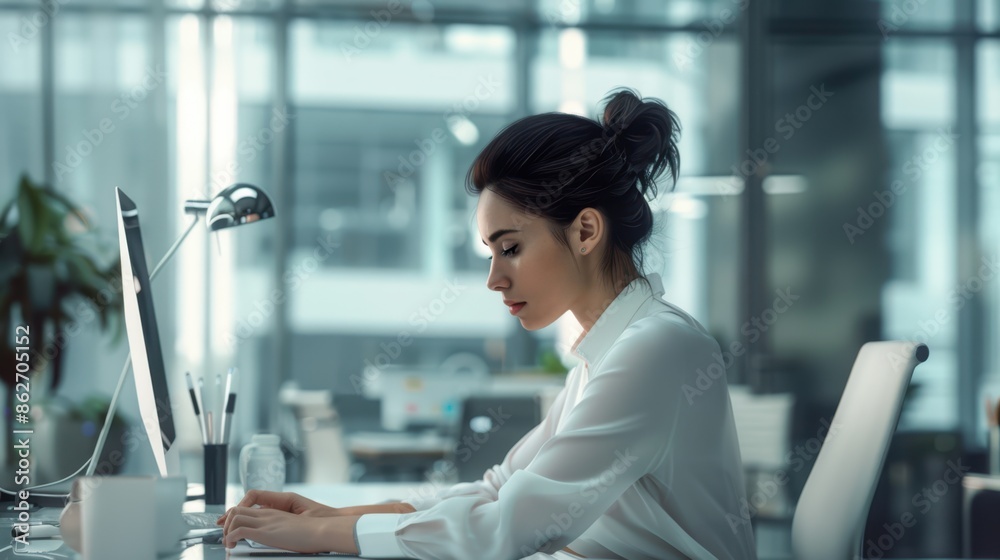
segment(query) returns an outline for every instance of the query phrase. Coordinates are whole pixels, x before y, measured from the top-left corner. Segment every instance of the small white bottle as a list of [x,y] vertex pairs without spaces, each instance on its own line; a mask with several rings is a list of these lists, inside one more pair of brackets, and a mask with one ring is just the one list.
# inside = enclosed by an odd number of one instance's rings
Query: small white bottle
[[282,491],[285,480],[285,458],[280,446],[280,437],[272,434],[255,434],[252,438],[252,442],[244,446],[240,454],[240,479],[245,492],[254,489],[278,492]]

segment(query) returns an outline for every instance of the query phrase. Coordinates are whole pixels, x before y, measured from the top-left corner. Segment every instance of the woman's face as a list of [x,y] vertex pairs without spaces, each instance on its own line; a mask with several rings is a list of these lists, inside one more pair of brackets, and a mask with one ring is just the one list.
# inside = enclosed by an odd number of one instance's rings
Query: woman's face
[[[581,290],[581,277],[571,253],[553,237],[546,219],[525,214],[487,188],[480,195],[477,210],[477,219],[480,236],[492,253],[487,287],[501,294],[504,306],[518,318],[525,329],[536,330],[548,326],[570,309]],[[507,304],[513,302],[524,303],[511,309]]]

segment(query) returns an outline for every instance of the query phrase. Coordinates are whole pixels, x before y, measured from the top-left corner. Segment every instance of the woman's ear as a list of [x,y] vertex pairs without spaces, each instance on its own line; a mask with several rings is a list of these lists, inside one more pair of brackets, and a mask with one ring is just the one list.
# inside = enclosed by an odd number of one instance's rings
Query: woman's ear
[[588,254],[594,252],[603,235],[604,225],[604,220],[603,216],[600,212],[593,208],[588,207],[580,211],[573,224],[571,231],[571,240],[574,251]]

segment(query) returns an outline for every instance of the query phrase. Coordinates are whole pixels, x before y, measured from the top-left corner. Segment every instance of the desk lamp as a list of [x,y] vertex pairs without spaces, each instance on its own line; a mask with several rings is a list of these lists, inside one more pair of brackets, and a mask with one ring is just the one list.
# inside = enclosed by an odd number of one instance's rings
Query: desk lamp
[[[162,267],[167,263],[204,215],[208,231],[215,231],[250,223],[273,217],[275,212],[270,199],[263,190],[253,185],[242,183],[237,183],[225,188],[211,200],[187,200],[184,204],[184,212],[193,216],[190,224],[168,250],[150,274],[149,278],[151,283]],[[87,467],[86,476],[92,476],[97,468],[98,461],[110,429],[112,417],[116,409],[117,402],[131,365],[131,351],[122,370],[94,451]]]

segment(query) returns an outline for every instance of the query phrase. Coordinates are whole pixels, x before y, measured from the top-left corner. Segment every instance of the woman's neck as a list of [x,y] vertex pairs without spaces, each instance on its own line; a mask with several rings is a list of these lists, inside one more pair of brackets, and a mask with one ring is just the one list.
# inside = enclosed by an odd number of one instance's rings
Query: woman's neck
[[585,332],[589,331],[603,313],[628,285],[639,276],[636,275],[627,280],[620,280],[613,289],[605,283],[601,283],[592,290],[575,306],[571,310]]

